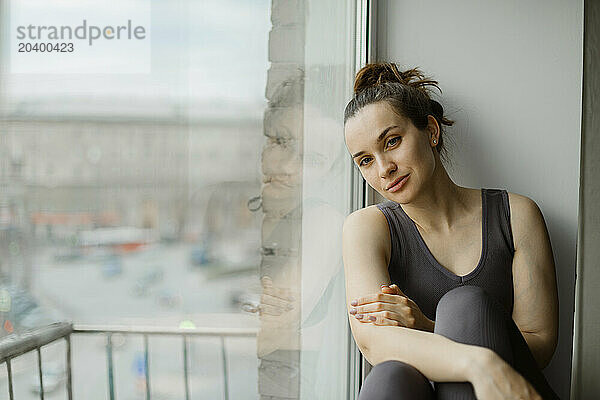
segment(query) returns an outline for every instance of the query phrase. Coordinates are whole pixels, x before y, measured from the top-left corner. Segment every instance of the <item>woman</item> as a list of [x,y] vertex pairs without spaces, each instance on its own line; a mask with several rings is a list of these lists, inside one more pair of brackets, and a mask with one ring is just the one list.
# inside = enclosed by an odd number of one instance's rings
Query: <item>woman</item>
[[436,81],[428,79],[416,68],[401,73],[393,62],[366,65],[356,76],[353,98],[345,109],[345,138],[347,147],[366,182],[387,200],[383,203],[357,210],[346,218],[343,229],[343,252],[349,320],[354,338],[363,355],[374,366],[362,386],[359,399],[558,399],[541,372],[551,359],[557,343],[558,329],[558,299],[552,250],[542,213],[532,199],[500,189],[475,189],[455,185],[440,160],[445,155],[443,127],[454,123],[445,117],[442,106],[430,97],[429,87],[439,88]]

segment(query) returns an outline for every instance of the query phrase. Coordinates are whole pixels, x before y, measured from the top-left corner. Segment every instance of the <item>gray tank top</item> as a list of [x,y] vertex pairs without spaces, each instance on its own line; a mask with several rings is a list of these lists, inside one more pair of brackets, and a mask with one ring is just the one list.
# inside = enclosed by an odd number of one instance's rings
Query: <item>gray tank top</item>
[[434,320],[436,307],[442,296],[450,290],[462,285],[480,286],[491,296],[501,303],[512,316],[513,306],[513,294],[512,263],[514,251],[510,218],[510,211],[507,191],[503,189],[482,189],[482,222],[483,237],[482,250],[478,264],[473,271],[464,276],[456,275],[441,265],[431,253],[414,222],[404,211],[399,203],[388,200],[376,205],[386,217],[389,226],[391,239],[391,253],[388,270],[392,283],[396,283],[404,293],[418,305],[421,310],[429,319]]

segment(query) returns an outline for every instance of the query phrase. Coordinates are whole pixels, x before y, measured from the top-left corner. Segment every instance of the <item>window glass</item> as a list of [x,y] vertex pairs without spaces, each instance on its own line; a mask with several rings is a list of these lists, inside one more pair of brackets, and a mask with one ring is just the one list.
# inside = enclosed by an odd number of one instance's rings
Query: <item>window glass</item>
[[[260,157],[264,137],[262,128],[268,60],[268,37],[271,1],[124,1],[117,9],[95,0],[84,1],[94,13],[78,14],[80,0],[53,2],[22,0],[3,3],[0,145],[0,253],[1,293],[11,304],[0,311],[1,337],[60,320],[71,320],[77,325],[176,328],[189,325],[209,328],[258,327],[257,315],[241,311],[240,302],[259,289],[259,278],[261,213],[249,211],[247,201],[261,193]],[[45,15],[44,24],[81,25],[84,16],[88,25],[132,20],[135,25],[143,9],[148,8],[149,73],[121,73],[118,64],[107,64],[106,74],[87,71],[94,54],[80,54],[81,73],[14,73],[12,46],[16,10],[36,7],[29,17],[34,25]],[[96,399],[107,398],[106,339],[103,335],[79,334],[73,337],[74,398]],[[184,398],[182,337],[149,337],[151,391],[155,398]],[[219,399],[224,389],[220,337],[197,337],[188,342],[190,392]],[[114,389],[117,398],[142,398],[145,388],[143,340],[141,335],[116,335],[112,338],[115,376]],[[228,363],[249,366],[245,371],[229,368],[230,396],[237,398],[256,398],[257,365],[255,337],[226,339]],[[36,359],[32,354],[29,367],[14,376],[19,398],[40,398],[36,391]],[[64,368],[64,351],[49,349],[43,360],[48,366],[48,386],[53,382],[50,374]],[[6,375],[2,373],[0,391],[6,395]],[[103,51],[99,41],[91,48]],[[64,391],[64,382],[55,391]],[[63,61],[66,70],[73,66]]]
[[[57,321],[71,321],[84,332],[72,334],[73,399],[105,399],[112,390],[117,398],[144,398],[148,386],[154,399],[221,398],[249,399],[290,394],[307,399],[346,398],[349,342],[341,257],[341,225],[349,210],[351,165],[343,141],[343,108],[350,95],[354,47],[352,5],[342,0],[284,2],[265,0],[128,0],[110,11],[98,0],[12,0],[0,4],[0,340]],[[145,23],[149,49],[129,64],[123,61],[133,54],[124,49],[114,54],[99,41],[61,65],[47,54],[33,54],[23,65],[15,62],[16,23],[81,25],[83,5],[97,11],[86,16],[86,24],[106,25],[137,18]],[[43,348],[44,382],[49,395],[66,398],[66,345],[61,341]],[[266,275],[296,294],[296,309],[269,321],[261,299]],[[16,359],[12,383],[20,399],[39,398],[36,352]],[[237,336],[142,335],[143,330],[164,330],[216,331],[246,329],[252,334]],[[0,394],[9,389],[4,365],[0,371]],[[126,327],[134,332],[107,334],[114,327]],[[295,339],[291,347],[276,339]]]
[[305,128],[304,147],[303,211],[302,232],[302,285],[303,305],[301,375],[304,382],[301,399],[347,399],[348,382],[349,352],[348,318],[346,313],[344,276],[341,247],[341,231],[344,218],[350,210],[352,164],[344,143],[343,128],[343,110],[352,93],[352,67],[354,62],[353,17],[349,2],[336,0],[326,1],[313,0],[309,2],[310,15],[307,22],[306,51],[305,58],[307,75],[305,90],[304,124]]

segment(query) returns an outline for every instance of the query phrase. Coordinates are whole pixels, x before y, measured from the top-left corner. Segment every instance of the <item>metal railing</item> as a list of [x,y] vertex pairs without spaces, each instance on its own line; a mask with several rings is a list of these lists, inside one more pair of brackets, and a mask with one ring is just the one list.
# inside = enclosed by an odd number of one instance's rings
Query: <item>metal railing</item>
[[145,388],[147,400],[151,399],[149,364],[149,351],[148,340],[149,336],[180,336],[182,340],[183,364],[183,382],[186,400],[190,400],[189,373],[189,358],[188,353],[189,337],[219,337],[221,345],[221,354],[223,370],[223,387],[225,400],[229,400],[228,372],[225,341],[225,337],[256,337],[259,329],[253,328],[172,328],[113,326],[73,325],[72,323],[60,322],[19,335],[11,335],[0,341],[0,364],[5,363],[7,368],[9,399],[14,400],[11,360],[19,356],[32,351],[36,351],[37,355],[40,390],[40,400],[44,399],[44,391],[41,347],[64,338],[66,342],[66,385],[68,400],[72,400],[71,347],[71,334],[105,334],[107,338],[106,352],[108,369],[108,387],[110,400],[115,400],[113,352],[112,336],[116,334],[131,335],[142,335],[144,344]]
[[20,335],[12,335],[5,338],[0,342],[0,363],[6,363],[8,379],[8,385],[9,399],[14,400],[11,360],[31,351],[37,351],[39,380],[40,384],[40,398],[44,400],[43,379],[43,374],[41,352],[41,347],[64,338],[66,341],[66,360],[67,386],[68,400],[72,400],[71,359],[71,349],[70,336],[73,331],[73,327],[71,323],[55,323],[46,327],[27,332]]

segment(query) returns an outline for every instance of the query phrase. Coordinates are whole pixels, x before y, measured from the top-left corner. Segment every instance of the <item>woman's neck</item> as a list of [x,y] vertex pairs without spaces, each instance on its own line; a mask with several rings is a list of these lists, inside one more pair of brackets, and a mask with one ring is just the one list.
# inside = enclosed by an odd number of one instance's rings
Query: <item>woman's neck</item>
[[451,231],[457,222],[473,214],[474,200],[472,191],[467,188],[459,186],[453,182],[439,160],[431,180],[422,189],[410,203],[401,205],[406,214],[424,231],[445,232]]

